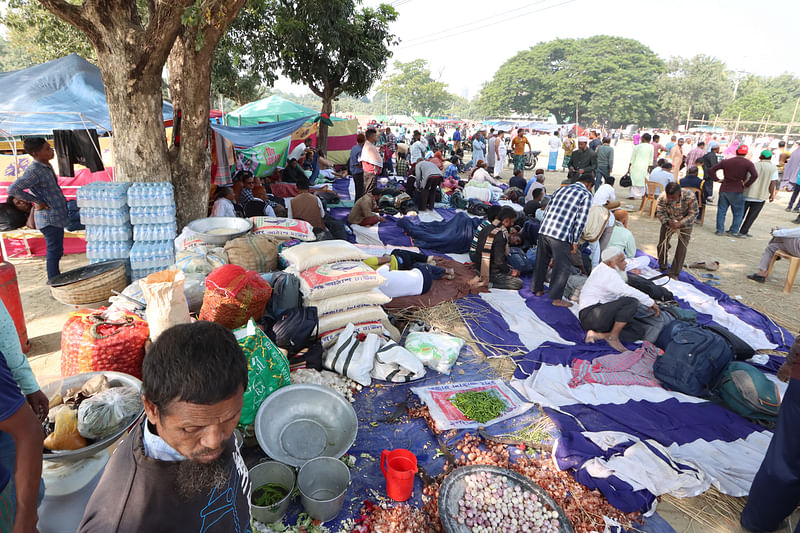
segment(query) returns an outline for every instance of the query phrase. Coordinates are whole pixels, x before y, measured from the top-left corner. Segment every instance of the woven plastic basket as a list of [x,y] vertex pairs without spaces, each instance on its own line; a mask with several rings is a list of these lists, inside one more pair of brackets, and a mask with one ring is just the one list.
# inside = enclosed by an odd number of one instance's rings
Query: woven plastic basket
[[113,295],[113,290],[121,292],[126,288],[127,284],[126,270],[124,264],[120,264],[116,268],[89,278],[69,284],[50,288],[53,297],[60,302],[71,305],[82,305],[106,301]]

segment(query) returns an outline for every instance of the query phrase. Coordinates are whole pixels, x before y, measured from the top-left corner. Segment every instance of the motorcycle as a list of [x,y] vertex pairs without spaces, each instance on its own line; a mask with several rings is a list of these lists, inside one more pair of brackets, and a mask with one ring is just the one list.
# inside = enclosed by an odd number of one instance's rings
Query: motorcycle
[[[535,150],[533,151],[525,151],[525,157],[524,166],[525,170],[531,170],[535,168],[538,162],[538,157],[541,153],[541,151]],[[514,163],[514,158],[513,153],[509,152],[508,157],[508,164],[513,167]]]

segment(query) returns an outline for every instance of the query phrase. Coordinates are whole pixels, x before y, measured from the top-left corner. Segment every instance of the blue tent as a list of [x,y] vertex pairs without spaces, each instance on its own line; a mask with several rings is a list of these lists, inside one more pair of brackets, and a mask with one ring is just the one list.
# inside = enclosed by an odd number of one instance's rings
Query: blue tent
[[[75,129],[94,128],[101,134],[111,130],[110,117],[100,70],[76,54],[70,55],[22,70],[0,73],[0,132],[11,137],[26,135],[49,135],[55,129]],[[162,108],[165,120],[172,117],[172,105],[165,101]]]

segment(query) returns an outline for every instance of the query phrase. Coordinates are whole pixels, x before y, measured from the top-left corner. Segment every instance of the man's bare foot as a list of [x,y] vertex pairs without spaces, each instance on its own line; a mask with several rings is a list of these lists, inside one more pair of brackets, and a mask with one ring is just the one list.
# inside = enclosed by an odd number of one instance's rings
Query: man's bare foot
[[450,269],[446,269],[446,273],[443,277],[448,280],[453,280],[455,276],[455,273],[453,268],[448,268]]
[[599,340],[602,340],[606,338],[607,334],[600,333],[593,330],[588,330],[585,339],[585,343],[594,343]]
[[535,296],[540,297],[544,295],[544,291],[537,291],[535,294]]
[[610,337],[610,336],[605,338],[606,342],[612,347],[618,351],[623,352],[628,351],[625,347],[621,342],[618,337]]
[[552,305],[554,306],[567,308],[572,306],[573,305],[571,302],[561,299],[557,299],[552,301]]

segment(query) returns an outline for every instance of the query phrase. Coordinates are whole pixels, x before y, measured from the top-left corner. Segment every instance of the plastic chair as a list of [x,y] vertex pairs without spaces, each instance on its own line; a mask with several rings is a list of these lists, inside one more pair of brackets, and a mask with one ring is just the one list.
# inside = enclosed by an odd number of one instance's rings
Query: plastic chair
[[698,201],[700,212],[700,219],[699,225],[704,225],[704,220],[706,209],[703,205],[703,193],[701,189],[693,187],[682,187],[682,189],[690,191],[694,193]]
[[663,187],[660,183],[647,180],[645,182],[647,191],[645,195],[642,199],[642,203],[639,210],[639,214],[642,214],[645,210],[648,202],[650,202],[650,218],[654,219],[657,206],[657,200],[659,196],[663,191]]
[[766,274],[766,278],[769,278],[775,263],[780,258],[788,259],[790,262],[786,280],[783,291],[785,293],[791,293],[792,288],[800,267],[800,257],[793,256],[782,250],[777,250],[773,256]]

